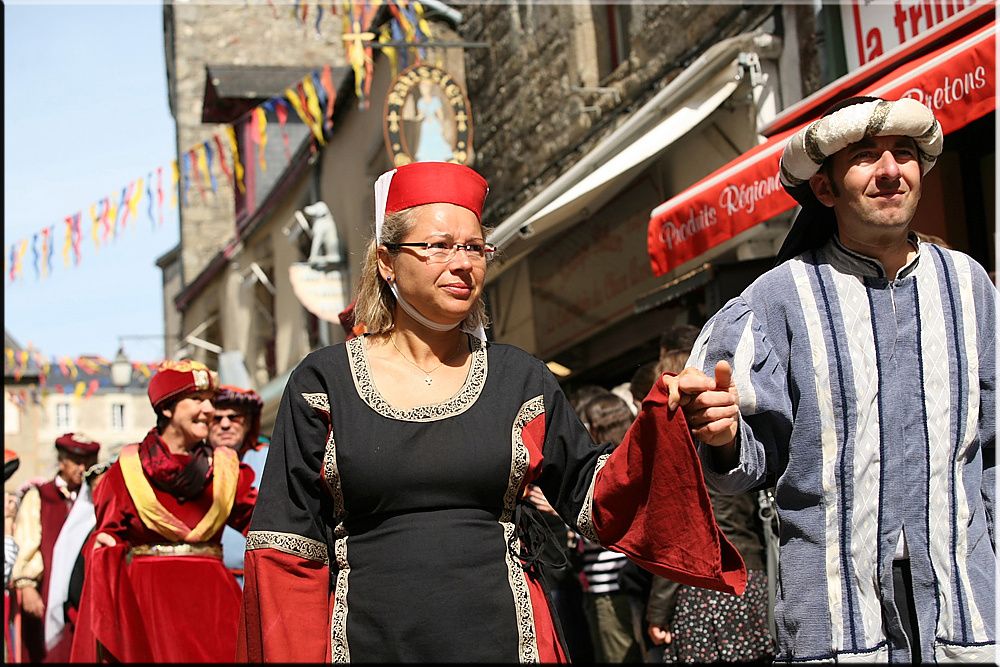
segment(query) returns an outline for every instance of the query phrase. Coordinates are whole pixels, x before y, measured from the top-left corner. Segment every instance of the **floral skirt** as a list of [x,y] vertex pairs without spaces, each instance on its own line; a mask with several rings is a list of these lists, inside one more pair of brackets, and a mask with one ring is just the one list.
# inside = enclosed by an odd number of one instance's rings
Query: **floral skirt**
[[773,645],[767,623],[767,580],[765,571],[748,570],[748,583],[743,597],[696,587],[683,586],[678,590],[673,620],[669,627],[674,638],[663,653],[664,663],[741,662],[770,660],[773,656]]

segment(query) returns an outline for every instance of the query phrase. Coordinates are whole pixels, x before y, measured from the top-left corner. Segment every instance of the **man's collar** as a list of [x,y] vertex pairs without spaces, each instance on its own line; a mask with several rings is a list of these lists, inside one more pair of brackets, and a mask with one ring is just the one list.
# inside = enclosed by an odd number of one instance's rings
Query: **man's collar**
[[[875,259],[848,248],[840,241],[839,234],[835,233],[825,247],[825,251],[832,264],[844,272],[865,277],[889,279],[881,262]],[[911,230],[907,236],[907,241],[915,250],[914,257],[900,269],[895,279],[899,280],[910,276],[918,265],[920,254],[920,243],[916,233]]]
[[78,492],[70,490],[68,483],[61,475],[57,474],[54,481],[57,489],[66,499],[75,500]]

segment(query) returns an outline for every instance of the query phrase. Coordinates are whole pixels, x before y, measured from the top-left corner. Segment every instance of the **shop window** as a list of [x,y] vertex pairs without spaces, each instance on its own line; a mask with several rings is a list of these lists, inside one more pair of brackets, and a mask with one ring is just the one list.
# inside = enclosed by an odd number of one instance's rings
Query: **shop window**
[[56,403],[55,410],[55,423],[57,429],[67,429],[71,428],[71,404],[67,402]]
[[630,44],[629,27],[631,16],[631,9],[629,5],[624,3],[607,5],[599,4],[592,6],[592,12],[596,41],[599,80],[602,82],[624,62],[628,59],[630,52]]
[[113,431],[125,431],[125,405],[122,403],[115,403],[110,407],[112,408],[111,421]]

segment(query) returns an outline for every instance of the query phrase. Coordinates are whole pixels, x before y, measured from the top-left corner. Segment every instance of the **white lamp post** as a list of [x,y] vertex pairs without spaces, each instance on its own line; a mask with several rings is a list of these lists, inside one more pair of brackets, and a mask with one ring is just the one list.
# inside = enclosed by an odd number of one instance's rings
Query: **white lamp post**
[[125,354],[123,346],[120,345],[119,349],[111,365],[110,373],[112,385],[122,389],[130,385],[132,380],[132,365],[129,359]]

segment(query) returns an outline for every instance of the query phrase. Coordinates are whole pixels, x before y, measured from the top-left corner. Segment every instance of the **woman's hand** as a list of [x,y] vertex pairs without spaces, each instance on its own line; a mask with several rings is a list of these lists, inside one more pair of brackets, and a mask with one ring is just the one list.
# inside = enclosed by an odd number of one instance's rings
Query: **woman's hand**
[[114,537],[109,534],[102,532],[96,534],[93,549],[96,550],[102,547],[112,547],[116,545],[116,541]]
[[647,630],[648,635],[653,644],[657,646],[669,644],[672,642],[672,635],[668,626],[663,625],[649,624]]
[[557,515],[557,513],[547,500],[540,488],[534,485],[528,485],[526,497],[539,511],[553,515]]

